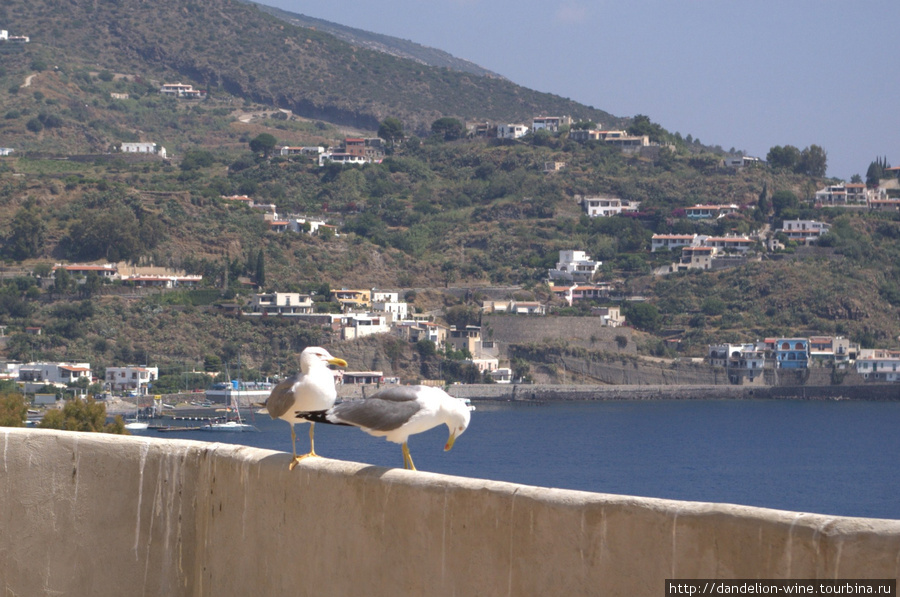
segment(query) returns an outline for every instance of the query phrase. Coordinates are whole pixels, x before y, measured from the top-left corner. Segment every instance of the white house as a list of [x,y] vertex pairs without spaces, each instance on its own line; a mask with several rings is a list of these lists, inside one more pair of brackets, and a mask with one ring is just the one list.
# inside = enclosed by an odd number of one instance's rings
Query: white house
[[464,360],[465,363],[474,365],[478,370],[482,374],[486,373],[490,374],[491,373],[499,368],[499,360],[496,358],[474,358]]
[[755,166],[761,164],[762,161],[758,157],[744,156],[738,156],[734,157],[728,157],[723,160],[723,165],[729,168],[738,169],[750,166]]
[[608,300],[612,286],[608,283],[595,283],[588,285],[582,285],[574,284],[562,286],[558,285],[554,285],[550,287],[551,292],[558,298],[566,302],[567,305],[571,306],[576,302],[586,300]]
[[546,306],[538,301],[512,301],[509,306],[509,311],[512,313],[522,315],[546,315]]
[[865,183],[847,183],[845,184],[830,185],[816,192],[815,197],[815,203],[824,206],[829,206],[853,204],[862,205],[866,204],[870,194],[867,190]]
[[163,158],[166,158],[166,149],[158,144],[150,142],[144,142],[140,143],[122,143],[120,149],[121,152],[126,153],[139,153],[156,154]]
[[63,362],[51,363],[42,362],[23,365],[19,368],[19,381],[30,382],[36,382],[48,384],[71,384],[81,378],[86,378],[90,382],[92,375],[89,363],[69,363]]
[[187,287],[193,287],[199,285],[202,281],[202,275],[153,275],[135,274],[133,275],[121,275],[121,279],[132,284],[137,287],[151,287],[164,288]]
[[571,250],[561,250],[559,253],[559,260],[556,265],[556,268],[549,270],[549,278],[552,280],[564,280],[589,282],[602,265],[602,261],[597,261],[591,260],[589,256],[585,251]]
[[497,126],[497,138],[502,139],[517,139],[524,136],[529,132],[529,128],[522,124],[503,124]]
[[707,237],[702,243],[703,246],[716,248],[719,252],[730,252],[745,253],[756,244],[754,240],[746,236],[723,236],[721,237]]
[[0,30],[0,40],[8,40],[8,31],[6,30]]
[[146,367],[130,365],[125,367],[106,367],[105,382],[111,391],[132,391],[142,395],[148,394],[150,385],[159,378],[158,367]]
[[608,306],[606,307],[593,307],[591,310],[591,315],[601,317],[602,325],[606,327],[619,327],[625,324],[625,317],[621,313],[621,308]]
[[607,217],[617,215],[624,212],[636,212],[641,202],[628,201],[613,197],[586,197],[581,200],[584,209],[589,217]]
[[362,165],[370,162],[370,159],[364,156],[347,153],[331,152],[333,153],[325,152],[318,155],[318,163],[320,167],[322,167],[329,163],[335,163],[343,165],[352,164]]
[[160,89],[160,93],[167,96],[190,99],[199,99],[204,93],[200,90],[195,90],[192,85],[177,83],[165,83]]
[[269,315],[300,314],[309,314],[314,312],[314,305],[310,295],[297,293],[276,293],[270,293],[256,294],[252,299],[250,307],[252,312]]
[[755,344],[721,344],[717,345],[709,345],[708,350],[708,359],[711,366],[728,367],[737,362],[744,353],[753,353],[757,352],[757,348]]
[[11,155],[14,151],[14,148],[0,147],[0,156],[7,156]]
[[739,207],[735,204],[723,205],[707,205],[697,204],[684,210],[687,218],[694,219],[717,219],[739,211]]
[[682,235],[674,234],[654,234],[651,238],[651,252],[662,250],[670,250],[687,246],[692,246],[698,243],[698,234],[686,234]]
[[523,315],[546,315],[546,305],[536,301],[514,301],[505,300],[501,301],[482,301],[482,312],[487,313],[509,313]]
[[372,303],[374,311],[383,312],[392,314],[392,321],[401,321],[407,319],[408,315],[408,303],[399,300],[399,293],[373,290],[372,295]]
[[567,126],[571,125],[572,121],[571,117],[567,116],[560,117],[554,116],[540,116],[533,118],[532,128],[534,131],[543,130],[547,130],[555,133],[559,132],[560,126]]
[[830,229],[830,225],[813,220],[785,220],[781,230],[790,240],[803,243],[815,242]]
[[388,318],[382,314],[368,313],[363,314],[359,313],[355,313],[342,317],[342,340],[349,340],[356,339],[371,335],[385,333],[389,333],[391,330]]
[[896,382],[900,381],[900,351],[892,351],[880,349],[869,349],[865,350],[861,350],[859,356],[856,361],[856,368],[858,373],[868,380],[875,381],[881,381]]
[[324,148],[320,146],[301,146],[297,147],[291,146],[283,146],[280,150],[280,155],[283,156],[297,155],[312,156],[317,156],[325,152]]

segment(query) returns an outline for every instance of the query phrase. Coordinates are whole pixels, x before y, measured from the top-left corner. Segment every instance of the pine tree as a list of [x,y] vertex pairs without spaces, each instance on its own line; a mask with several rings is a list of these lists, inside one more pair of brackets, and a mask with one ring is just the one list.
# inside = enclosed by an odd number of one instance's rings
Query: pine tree
[[262,249],[260,249],[257,255],[256,265],[256,269],[255,273],[257,286],[261,289],[265,287],[266,280],[265,279],[265,264],[264,253]]

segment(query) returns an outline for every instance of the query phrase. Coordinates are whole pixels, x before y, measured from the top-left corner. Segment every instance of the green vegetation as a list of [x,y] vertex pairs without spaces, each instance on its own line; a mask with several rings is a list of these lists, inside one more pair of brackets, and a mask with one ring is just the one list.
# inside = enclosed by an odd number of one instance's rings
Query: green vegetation
[[106,408],[104,404],[91,398],[84,400],[78,398],[67,401],[62,410],[54,409],[48,410],[39,424],[40,428],[88,432],[98,432],[118,434],[127,434],[122,417],[118,415],[112,423],[106,423]]
[[18,392],[4,391],[0,394],[0,427],[21,427],[25,425],[27,414],[27,405],[22,394]]

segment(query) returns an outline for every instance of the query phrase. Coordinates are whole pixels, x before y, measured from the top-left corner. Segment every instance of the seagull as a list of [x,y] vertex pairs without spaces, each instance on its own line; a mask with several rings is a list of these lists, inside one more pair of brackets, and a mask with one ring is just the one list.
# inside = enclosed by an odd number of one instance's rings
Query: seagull
[[337,404],[325,412],[296,412],[297,418],[340,425],[350,425],[358,427],[374,436],[382,437],[391,442],[401,444],[405,469],[416,470],[408,446],[408,438],[413,435],[446,423],[450,433],[444,451],[450,450],[459,436],[468,428],[471,415],[469,407],[461,400],[455,398],[438,388],[426,386],[399,386],[384,389],[363,400],[353,400]]
[[293,459],[288,470],[292,469],[304,458],[318,456],[314,449],[314,421],[309,421],[310,452],[298,457],[296,451],[296,436],[294,426],[297,422],[306,422],[302,419],[298,419],[294,413],[299,412],[326,410],[333,406],[337,395],[335,385],[334,376],[328,365],[346,367],[347,363],[342,359],[334,357],[324,348],[316,347],[307,347],[300,353],[300,373],[282,381],[273,389],[265,403],[269,415],[274,419],[280,418],[291,424]]

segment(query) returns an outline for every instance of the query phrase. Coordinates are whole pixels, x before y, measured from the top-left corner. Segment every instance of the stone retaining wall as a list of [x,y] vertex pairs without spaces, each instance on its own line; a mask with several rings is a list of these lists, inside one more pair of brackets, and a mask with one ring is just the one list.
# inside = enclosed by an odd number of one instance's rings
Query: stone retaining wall
[[233,445],[43,430],[0,429],[0,588],[4,595],[60,595],[79,596],[164,595],[168,596],[279,595],[319,596],[608,595],[660,597],[669,578],[897,578],[900,574],[900,521],[832,517],[729,505],[664,500],[560,490],[383,468],[325,459],[309,459],[290,472],[288,454]]

